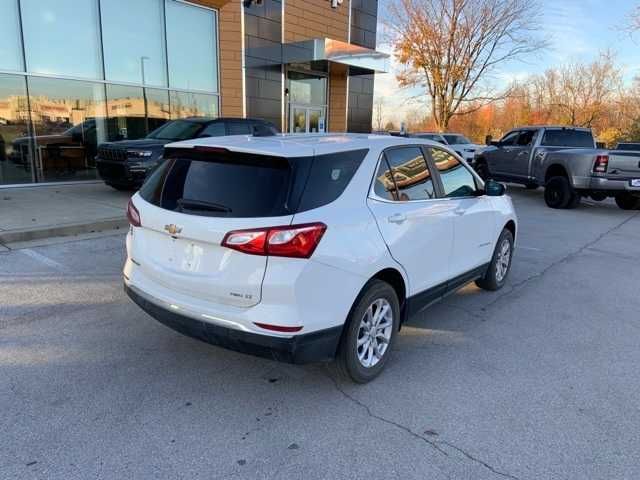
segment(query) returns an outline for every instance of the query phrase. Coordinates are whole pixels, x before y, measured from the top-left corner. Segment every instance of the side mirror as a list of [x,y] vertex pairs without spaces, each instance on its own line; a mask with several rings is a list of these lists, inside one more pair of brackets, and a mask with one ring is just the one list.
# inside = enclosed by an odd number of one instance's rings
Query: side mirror
[[485,194],[488,196],[492,196],[497,197],[502,196],[506,193],[506,189],[505,185],[494,180],[487,180],[485,183]]

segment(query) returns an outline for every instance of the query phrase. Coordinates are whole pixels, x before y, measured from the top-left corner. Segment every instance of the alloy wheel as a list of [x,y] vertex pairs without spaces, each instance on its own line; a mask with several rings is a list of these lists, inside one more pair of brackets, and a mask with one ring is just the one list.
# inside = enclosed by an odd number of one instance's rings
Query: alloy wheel
[[509,268],[511,257],[511,245],[508,239],[505,238],[501,244],[498,253],[496,260],[496,279],[499,283],[503,281],[507,274]]
[[361,320],[358,330],[356,342],[357,354],[359,362],[366,368],[370,368],[378,364],[385,354],[390,344],[393,327],[393,310],[389,302],[383,298],[379,298],[372,302],[367,309]]

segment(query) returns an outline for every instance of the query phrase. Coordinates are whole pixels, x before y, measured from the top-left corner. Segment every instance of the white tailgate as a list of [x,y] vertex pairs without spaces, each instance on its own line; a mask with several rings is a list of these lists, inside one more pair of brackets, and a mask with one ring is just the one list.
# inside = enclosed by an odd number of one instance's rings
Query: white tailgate
[[[241,307],[249,307],[258,304],[261,299],[261,288],[268,257],[243,253],[220,246],[225,234],[232,230],[291,224],[292,216],[257,218],[232,218],[191,215],[163,209],[146,202],[137,194],[132,199],[140,214],[142,226],[134,229],[130,255],[147,279],[173,290],[201,300]],[[182,230],[173,236],[164,228],[172,225]]]

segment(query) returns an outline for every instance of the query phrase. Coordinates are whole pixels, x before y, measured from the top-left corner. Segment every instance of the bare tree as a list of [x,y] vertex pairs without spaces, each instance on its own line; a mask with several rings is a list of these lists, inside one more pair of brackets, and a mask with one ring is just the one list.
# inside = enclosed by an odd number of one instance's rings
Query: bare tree
[[547,42],[537,36],[539,3],[535,0],[391,0],[391,17],[387,26],[399,63],[406,67],[397,77],[401,86],[418,86],[424,88],[431,101],[431,114],[438,130],[446,130],[453,116],[470,113],[501,97],[488,86],[486,81],[497,66],[513,60],[522,58],[546,46]]
[[632,34],[640,30],[640,5],[638,5],[630,12],[629,17],[627,21],[627,30]]
[[577,126],[590,127],[606,113],[615,99],[622,86],[622,78],[620,70],[615,66],[615,58],[609,51],[600,55],[598,59],[589,64],[573,63],[557,69],[550,69],[543,75],[533,79],[534,89],[538,95],[543,95],[542,103],[546,104],[549,116],[557,122]]

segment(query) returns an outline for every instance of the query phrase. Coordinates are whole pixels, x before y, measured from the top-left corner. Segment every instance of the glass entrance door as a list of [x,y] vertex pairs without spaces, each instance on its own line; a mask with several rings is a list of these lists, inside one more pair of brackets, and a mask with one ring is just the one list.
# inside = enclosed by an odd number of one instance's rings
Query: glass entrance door
[[326,131],[325,108],[323,107],[313,107],[297,105],[290,105],[290,133],[322,133]]

